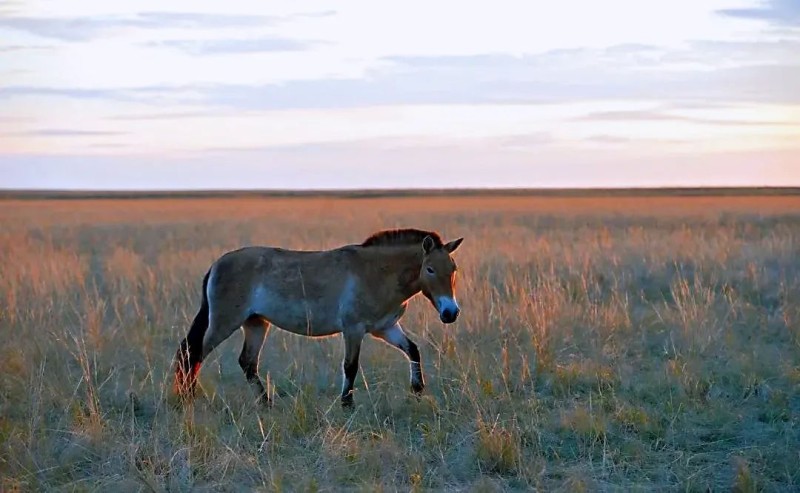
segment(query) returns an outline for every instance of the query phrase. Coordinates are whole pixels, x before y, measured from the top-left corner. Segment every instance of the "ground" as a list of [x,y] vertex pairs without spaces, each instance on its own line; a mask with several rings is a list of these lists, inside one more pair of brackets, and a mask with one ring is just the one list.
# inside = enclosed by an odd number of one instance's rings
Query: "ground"
[[[2,491],[264,491],[401,490],[500,491],[798,491],[800,479],[800,196],[785,193],[755,196],[566,195],[357,197],[244,197],[2,199],[0,203],[0,471]],[[402,354],[372,339],[364,342],[353,412],[342,411],[338,401],[342,348],[341,337],[311,340],[273,329],[262,352],[260,372],[275,397],[273,409],[260,409],[236,362],[243,338],[238,332],[216,351],[201,371],[202,394],[184,406],[172,397],[172,357],[199,305],[202,278],[211,261],[224,252],[250,243],[316,249],[360,241],[376,230],[391,226],[437,229],[447,239],[466,237],[458,252],[460,319],[446,327],[423,297],[414,299],[402,324],[420,347],[428,386],[419,401],[408,390],[408,365]]]

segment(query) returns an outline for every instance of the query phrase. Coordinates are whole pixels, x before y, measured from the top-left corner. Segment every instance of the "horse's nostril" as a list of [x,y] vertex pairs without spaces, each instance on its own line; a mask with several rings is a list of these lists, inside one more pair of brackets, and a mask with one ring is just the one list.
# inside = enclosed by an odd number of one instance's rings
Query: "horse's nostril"
[[459,310],[446,309],[442,311],[441,317],[442,321],[446,323],[450,323],[455,321],[458,315],[459,311]]

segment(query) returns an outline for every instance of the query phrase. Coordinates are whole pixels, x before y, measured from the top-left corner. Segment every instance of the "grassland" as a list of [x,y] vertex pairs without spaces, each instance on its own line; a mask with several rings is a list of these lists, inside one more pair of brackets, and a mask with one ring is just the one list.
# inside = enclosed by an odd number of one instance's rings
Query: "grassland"
[[[800,195],[773,196],[455,197],[236,197],[166,199],[4,200],[0,204],[0,485],[3,491],[371,491],[448,490],[471,491],[798,491],[800,478]],[[243,337],[237,333],[217,350],[200,373],[204,393],[191,406],[179,406],[171,396],[171,358],[197,308],[202,275],[217,254],[247,244],[272,244],[300,248],[326,248],[359,241],[377,229],[402,226],[430,228],[467,239],[459,250],[461,318],[452,326],[443,326],[424,299],[414,300],[403,324],[419,345],[428,382],[426,396],[417,402],[408,391],[407,364],[401,354],[373,340],[364,341],[354,412],[344,412],[338,404],[341,339],[309,340],[273,329],[262,352],[261,373],[276,396],[272,410],[260,409],[236,362]]]

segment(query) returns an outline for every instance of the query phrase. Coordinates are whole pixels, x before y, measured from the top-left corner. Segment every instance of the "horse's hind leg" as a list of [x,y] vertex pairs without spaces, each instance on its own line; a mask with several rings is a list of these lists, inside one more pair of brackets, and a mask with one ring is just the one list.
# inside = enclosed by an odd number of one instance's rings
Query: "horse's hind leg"
[[209,304],[207,296],[207,285],[210,274],[207,272],[203,279],[202,286],[202,301],[201,306],[193,321],[190,329],[186,336],[181,342],[175,356],[175,392],[181,396],[194,395],[198,373],[203,359],[202,350],[204,337],[209,325]]
[[259,360],[260,353],[262,348],[270,326],[268,322],[262,318],[257,316],[252,316],[246,320],[242,326],[244,330],[244,343],[238,361],[248,381],[255,386],[258,391],[261,402],[265,404],[269,403],[269,396],[258,374]]
[[409,360],[410,364],[410,382],[412,391],[416,394],[420,394],[423,390],[425,385],[422,371],[420,354],[417,345],[409,339],[398,323],[388,328],[369,333],[373,336],[380,339],[403,352]]
[[345,354],[343,360],[343,380],[341,398],[341,405],[346,408],[352,407],[354,403],[353,394],[353,389],[356,376],[358,372],[360,349],[363,338],[363,332],[353,331],[343,331],[345,347]]
[[208,328],[205,333],[202,342],[202,351],[196,367],[195,373],[197,373],[201,364],[217,346],[226,340],[236,330],[241,327],[244,321],[236,315],[229,313],[214,313],[213,309],[209,319]]
[[181,396],[190,396],[194,394],[196,386],[197,377],[202,361],[202,348],[204,335],[208,326],[208,308],[206,303],[204,303],[194,320],[190,329],[185,338],[181,341],[180,346],[175,356],[175,393]]

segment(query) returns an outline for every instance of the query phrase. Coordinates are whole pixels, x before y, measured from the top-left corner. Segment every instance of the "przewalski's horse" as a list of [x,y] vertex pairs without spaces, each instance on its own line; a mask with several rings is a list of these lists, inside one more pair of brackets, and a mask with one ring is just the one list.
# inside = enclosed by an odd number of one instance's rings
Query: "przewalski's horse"
[[213,263],[203,280],[202,305],[176,354],[176,391],[181,395],[193,395],[202,361],[221,343],[240,327],[244,330],[244,343],[238,361],[246,377],[258,390],[263,402],[268,403],[269,399],[258,373],[260,352],[269,328],[273,325],[296,334],[317,337],[342,333],[344,341],[343,377],[341,400],[343,406],[352,406],[354,381],[357,374],[360,349],[364,336],[368,334],[402,351],[410,361],[411,389],[416,395],[423,391],[424,383],[418,347],[404,332],[399,323],[411,298],[421,292],[435,307],[443,324],[457,320],[459,309],[455,294],[456,265],[451,255],[461,244],[463,237],[445,244],[436,232],[411,229],[378,231],[359,245],[348,245],[325,251],[290,250],[273,247],[247,247],[226,253]]

